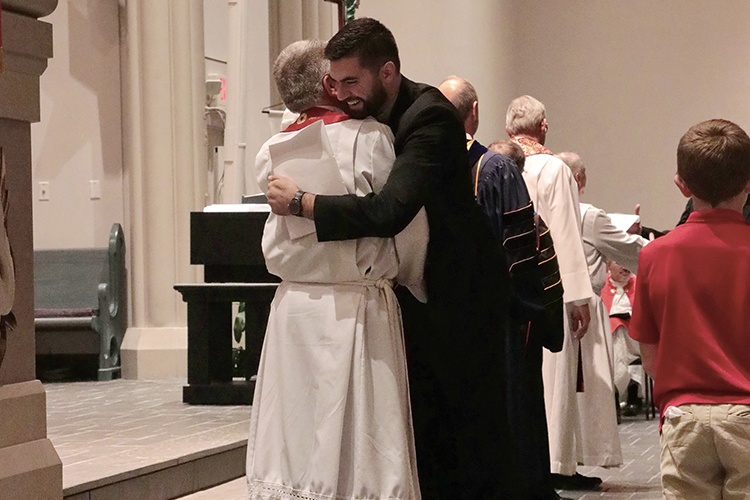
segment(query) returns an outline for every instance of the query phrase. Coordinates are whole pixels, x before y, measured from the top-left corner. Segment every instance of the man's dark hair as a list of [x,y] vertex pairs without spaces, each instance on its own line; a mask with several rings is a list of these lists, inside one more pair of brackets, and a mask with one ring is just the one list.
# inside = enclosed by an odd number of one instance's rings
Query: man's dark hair
[[730,121],[719,119],[714,119],[699,123],[690,128],[681,139],[677,151],[677,173],[696,197],[711,204],[714,208],[721,202],[740,194],[745,188],[750,177],[750,139],[743,129]]
[[356,56],[360,65],[371,70],[377,70],[388,61],[393,61],[397,71],[400,71],[400,63],[396,41],[391,31],[378,21],[370,18],[360,18],[352,21],[346,25],[333,36],[328,43],[325,50],[325,57],[333,62],[343,58]]

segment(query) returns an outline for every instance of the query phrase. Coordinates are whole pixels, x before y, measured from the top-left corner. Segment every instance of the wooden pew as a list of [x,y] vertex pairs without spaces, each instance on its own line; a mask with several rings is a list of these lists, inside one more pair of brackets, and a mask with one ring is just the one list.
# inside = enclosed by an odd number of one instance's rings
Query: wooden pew
[[127,279],[125,261],[125,241],[121,225],[116,223],[111,228],[108,247],[87,249],[41,250],[34,251],[35,329],[38,335],[54,335],[64,347],[66,334],[90,332],[98,338],[98,380],[109,380],[120,377],[120,348],[127,326]]

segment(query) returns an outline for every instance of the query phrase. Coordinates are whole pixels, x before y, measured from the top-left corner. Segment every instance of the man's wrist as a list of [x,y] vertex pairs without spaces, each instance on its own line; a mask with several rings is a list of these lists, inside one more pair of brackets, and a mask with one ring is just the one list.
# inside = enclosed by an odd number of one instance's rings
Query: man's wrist
[[303,215],[302,199],[305,193],[303,190],[298,190],[291,199],[288,204],[289,213],[294,216],[302,217]]
[[302,211],[301,216],[302,216],[311,220],[314,220],[314,212],[315,194],[313,193],[305,192],[302,197]]

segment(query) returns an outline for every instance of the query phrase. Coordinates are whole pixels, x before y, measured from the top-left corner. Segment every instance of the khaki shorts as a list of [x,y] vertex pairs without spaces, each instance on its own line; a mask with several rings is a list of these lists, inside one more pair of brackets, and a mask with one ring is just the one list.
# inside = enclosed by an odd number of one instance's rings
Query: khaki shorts
[[750,406],[730,404],[715,405],[705,404],[685,404],[677,407],[671,406],[666,409],[661,434],[661,472],[664,499],[715,500],[729,500],[750,499]]

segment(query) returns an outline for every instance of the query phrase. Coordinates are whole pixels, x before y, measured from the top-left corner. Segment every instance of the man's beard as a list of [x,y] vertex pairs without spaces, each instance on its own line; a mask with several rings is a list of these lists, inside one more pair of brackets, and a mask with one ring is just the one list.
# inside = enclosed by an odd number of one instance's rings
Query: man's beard
[[363,119],[369,116],[376,116],[383,106],[387,98],[387,93],[383,84],[379,81],[378,81],[370,94],[364,98],[357,98],[363,103],[362,107],[352,108],[347,101],[341,101],[341,106],[348,115],[356,119]]

